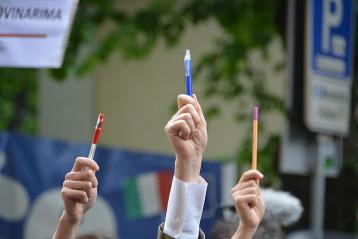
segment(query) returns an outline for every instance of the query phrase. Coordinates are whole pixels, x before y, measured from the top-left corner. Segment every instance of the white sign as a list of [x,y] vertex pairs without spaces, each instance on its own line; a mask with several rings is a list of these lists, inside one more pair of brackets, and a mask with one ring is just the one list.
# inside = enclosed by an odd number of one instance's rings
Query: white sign
[[353,32],[354,11],[353,0],[316,0],[312,1],[307,1],[307,15],[306,54],[305,119],[306,125],[310,130],[321,133],[325,133],[342,136],[347,135],[349,127],[351,92],[352,81],[354,30]]
[[9,67],[55,68],[61,67],[71,27],[75,14],[78,3],[78,0],[0,0],[0,66]]

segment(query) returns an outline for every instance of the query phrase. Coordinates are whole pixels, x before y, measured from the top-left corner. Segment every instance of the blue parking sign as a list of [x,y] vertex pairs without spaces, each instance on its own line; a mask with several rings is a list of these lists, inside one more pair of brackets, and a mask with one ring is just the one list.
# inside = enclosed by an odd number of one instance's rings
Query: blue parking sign
[[353,34],[354,13],[353,0],[314,0],[309,1],[312,6],[313,13],[311,25],[311,40],[312,44],[311,55],[311,66],[316,74],[331,75],[338,79],[349,79],[352,75]]
[[306,40],[305,95],[305,121],[307,128],[314,132],[342,136],[346,136],[349,131],[349,126],[353,65],[353,54],[355,13],[353,0],[307,0]]

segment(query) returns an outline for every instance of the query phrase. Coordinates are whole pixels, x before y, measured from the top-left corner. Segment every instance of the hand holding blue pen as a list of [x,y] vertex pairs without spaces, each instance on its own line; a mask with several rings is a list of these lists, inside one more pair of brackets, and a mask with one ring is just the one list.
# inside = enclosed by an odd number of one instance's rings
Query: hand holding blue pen
[[191,75],[192,66],[190,54],[190,51],[188,50],[186,50],[186,53],[184,59],[185,76],[186,78],[186,94],[190,96],[192,96],[192,73]]

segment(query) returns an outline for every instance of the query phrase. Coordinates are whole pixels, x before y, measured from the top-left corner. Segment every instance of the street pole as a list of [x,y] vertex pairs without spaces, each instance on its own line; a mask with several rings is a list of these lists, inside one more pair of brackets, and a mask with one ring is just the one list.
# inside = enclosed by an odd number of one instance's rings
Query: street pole
[[324,223],[325,193],[325,170],[324,166],[325,160],[325,154],[322,149],[324,148],[323,145],[327,137],[321,134],[317,135],[317,159],[313,161],[315,161],[315,165],[313,165],[313,172],[311,184],[311,211],[310,215],[311,223],[311,227],[312,239],[324,239]]

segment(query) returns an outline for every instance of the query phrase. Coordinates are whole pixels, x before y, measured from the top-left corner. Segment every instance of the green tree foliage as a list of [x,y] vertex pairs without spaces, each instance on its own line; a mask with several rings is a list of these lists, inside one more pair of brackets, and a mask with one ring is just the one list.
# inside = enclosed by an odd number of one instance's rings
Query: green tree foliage
[[37,78],[36,70],[22,69],[0,69],[0,130],[20,131],[23,132],[32,133],[36,132],[36,124],[35,120],[36,116],[37,94],[37,85],[36,76]]

